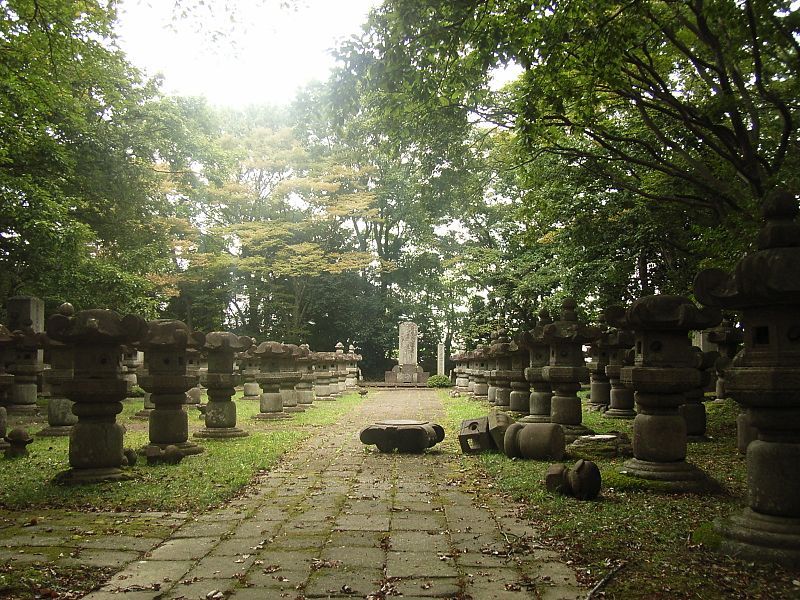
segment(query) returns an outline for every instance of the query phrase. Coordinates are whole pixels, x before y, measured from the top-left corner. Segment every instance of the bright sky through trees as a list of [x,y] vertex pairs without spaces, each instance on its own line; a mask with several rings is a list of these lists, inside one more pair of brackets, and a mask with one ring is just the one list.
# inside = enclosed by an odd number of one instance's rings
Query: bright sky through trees
[[[172,1],[122,0],[117,31],[121,46],[132,62],[150,75],[164,74],[164,92],[179,95],[202,95],[215,105],[240,106],[259,103],[278,104],[290,101],[299,87],[314,79],[325,80],[334,62],[328,51],[340,39],[359,33],[369,10],[379,0],[299,0],[294,8],[280,8],[279,2],[267,1],[262,2],[242,1],[232,3],[237,9],[235,27],[230,22],[230,16],[224,12],[224,0],[209,0],[215,11],[213,18],[208,18],[208,13],[198,10],[185,19],[175,15]],[[229,33],[213,41],[211,35],[216,26]]]

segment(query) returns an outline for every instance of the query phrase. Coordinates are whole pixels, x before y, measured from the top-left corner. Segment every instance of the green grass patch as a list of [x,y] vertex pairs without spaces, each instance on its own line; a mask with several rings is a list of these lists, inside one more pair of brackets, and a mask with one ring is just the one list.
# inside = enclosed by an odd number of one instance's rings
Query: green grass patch
[[[721,493],[701,495],[657,493],[648,482],[619,474],[624,459],[606,458],[596,460],[603,477],[603,491],[598,501],[586,502],[549,494],[542,485],[548,462],[508,459],[500,453],[461,456],[462,481],[489,480],[498,490],[527,505],[526,514],[546,544],[560,552],[577,569],[579,580],[592,585],[622,561],[626,565],[604,586],[605,598],[800,598],[800,587],[792,583],[800,578],[800,571],[788,571],[775,566],[746,563],[712,552],[720,541],[710,521],[726,517],[746,504],[746,471],[744,461],[736,452],[735,421],[738,410],[733,402],[707,404],[709,442],[689,444],[688,460],[706,471],[722,486]],[[444,424],[448,437],[457,438],[460,420],[486,415],[491,405],[465,397],[450,398],[446,392],[440,395],[448,413]],[[620,432],[632,434],[632,421],[604,419],[601,413],[583,410],[584,424],[599,433]],[[457,444],[448,447],[458,452]]]
[[[190,439],[206,450],[201,454],[186,457],[179,465],[149,466],[141,457],[136,466],[126,470],[132,477],[131,481],[73,486],[59,486],[51,481],[56,474],[68,468],[68,438],[38,438],[29,446],[30,456],[23,459],[5,461],[0,472],[0,508],[16,510],[35,510],[45,508],[84,509],[118,511],[174,510],[197,512],[229,500],[248,484],[258,472],[271,468],[287,452],[314,433],[315,428],[336,422],[363,401],[356,393],[348,394],[333,402],[319,402],[303,413],[295,413],[292,418],[280,421],[256,421],[251,418],[259,412],[258,401],[243,400],[240,392],[237,396],[237,426],[251,433],[248,437],[226,440],[192,438],[191,433],[202,428],[203,424],[195,407],[188,407]],[[141,399],[124,402],[124,408],[117,421],[126,427],[125,446],[137,449],[148,443],[147,421],[132,418],[142,407]],[[24,424],[33,433],[46,426],[45,420],[40,417]]]

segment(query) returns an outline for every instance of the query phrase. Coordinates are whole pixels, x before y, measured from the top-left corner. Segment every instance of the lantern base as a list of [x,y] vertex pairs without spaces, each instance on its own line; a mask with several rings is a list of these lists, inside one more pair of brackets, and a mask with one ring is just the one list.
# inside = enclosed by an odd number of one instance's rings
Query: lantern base
[[217,439],[229,439],[245,437],[249,435],[249,433],[236,427],[207,428],[207,427],[195,433],[194,432],[194,437],[200,438]]
[[743,560],[752,561],[777,563],[790,568],[797,568],[800,564],[800,518],[780,517],[758,513],[747,507],[745,510],[725,520],[715,520],[715,529],[723,537],[719,550],[724,553]]
[[54,426],[49,426],[35,434],[38,436],[45,437],[54,437],[69,436],[73,428],[73,425],[66,425],[62,426],[52,425]]
[[74,468],[57,474],[53,479],[53,483],[60,485],[79,485],[83,484],[131,480],[133,477],[119,468],[111,467],[105,468],[86,468],[80,469]]
[[603,418],[631,420],[635,418],[637,413],[631,409],[624,409],[610,408],[603,413]]
[[679,492],[696,493],[711,492],[718,489],[718,485],[701,470],[687,461],[659,462],[652,462],[633,458],[625,462],[621,474],[651,481],[657,484],[657,489],[669,492]]

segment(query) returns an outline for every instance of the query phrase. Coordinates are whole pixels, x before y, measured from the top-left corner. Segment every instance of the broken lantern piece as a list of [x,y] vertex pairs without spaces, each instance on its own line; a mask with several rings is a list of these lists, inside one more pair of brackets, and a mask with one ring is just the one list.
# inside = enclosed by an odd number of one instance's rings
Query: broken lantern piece
[[391,452],[396,449],[400,453],[420,453],[444,439],[445,435],[443,427],[439,424],[423,421],[401,419],[380,421],[361,430],[360,435],[361,442],[368,445],[375,444],[381,452]]

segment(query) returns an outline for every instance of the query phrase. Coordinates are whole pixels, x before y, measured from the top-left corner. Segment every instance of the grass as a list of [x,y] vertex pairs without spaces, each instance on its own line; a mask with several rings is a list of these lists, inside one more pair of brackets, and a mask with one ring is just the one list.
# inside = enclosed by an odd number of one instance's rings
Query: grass
[[[357,394],[348,394],[334,402],[319,402],[311,409],[283,421],[254,421],[251,417],[259,412],[258,401],[241,399],[241,392],[237,396],[237,425],[251,434],[247,437],[230,440],[211,440],[192,438],[190,434],[204,426],[195,408],[189,407],[190,439],[206,450],[201,454],[187,457],[178,465],[149,466],[143,459],[126,471],[133,477],[131,481],[63,487],[52,483],[53,476],[68,468],[68,438],[37,438],[29,447],[30,456],[24,459],[5,461],[0,472],[0,508],[15,510],[38,510],[46,508],[85,509],[108,511],[201,511],[230,499],[251,481],[256,474],[275,465],[282,455],[313,434],[315,427],[332,424],[362,401]],[[127,428],[124,445],[136,449],[148,444],[147,421],[133,419],[134,413],[141,408],[141,400],[124,402],[124,409],[116,420]],[[36,420],[27,419],[24,424],[32,434],[47,425],[45,420],[41,417]]]
[[[747,563],[714,553],[710,549],[719,541],[711,522],[741,508],[746,503],[746,473],[744,460],[736,452],[736,406],[730,402],[707,404],[709,442],[689,445],[688,460],[712,475],[721,486],[721,492],[705,495],[669,494],[654,488],[644,481],[618,474],[624,459],[600,458],[596,460],[603,477],[603,492],[596,502],[581,502],[567,497],[550,495],[544,488],[543,479],[549,463],[509,459],[498,453],[461,456],[462,468],[471,478],[487,477],[494,487],[526,505],[526,514],[548,545],[560,551],[587,584],[594,584],[619,564],[625,564],[603,589],[607,598],[800,598],[800,571],[790,572],[774,566]],[[445,391],[441,396],[446,406],[448,436],[457,437],[460,420],[487,414],[489,404],[462,397],[450,398]],[[583,411],[584,423],[598,433],[621,432],[632,434],[632,421],[606,420],[597,412]]]

